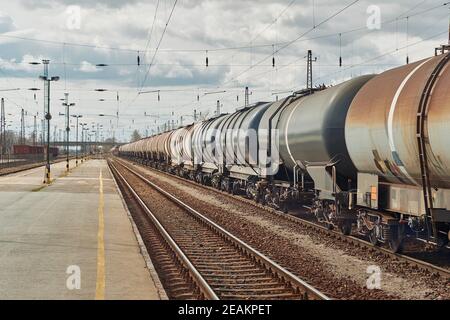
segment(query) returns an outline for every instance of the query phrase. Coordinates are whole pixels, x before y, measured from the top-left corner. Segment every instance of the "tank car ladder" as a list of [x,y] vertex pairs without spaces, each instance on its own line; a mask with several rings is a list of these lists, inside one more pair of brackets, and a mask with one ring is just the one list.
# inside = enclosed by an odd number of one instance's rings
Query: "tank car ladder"
[[[437,225],[433,220],[433,200],[432,187],[430,181],[430,176],[428,164],[428,159],[426,145],[429,141],[427,134],[427,119],[429,100],[435,84],[441,72],[448,61],[450,53],[447,53],[434,69],[423,90],[417,114],[417,129],[416,133],[419,150],[419,159],[421,172],[422,186],[423,190],[426,222],[427,234],[429,240],[431,238],[431,230],[434,238],[437,242],[438,238],[438,230]],[[429,229],[431,223],[432,230]]]

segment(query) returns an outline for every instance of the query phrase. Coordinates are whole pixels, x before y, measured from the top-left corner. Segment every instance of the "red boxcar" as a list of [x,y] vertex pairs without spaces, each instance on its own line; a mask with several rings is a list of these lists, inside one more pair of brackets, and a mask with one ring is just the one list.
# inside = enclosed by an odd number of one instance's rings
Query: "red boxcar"
[[59,153],[59,149],[56,147],[50,147],[50,154],[55,158],[57,157]]
[[[13,154],[18,155],[31,155],[44,154],[47,147],[43,146],[39,146],[21,145],[13,145]],[[59,153],[59,149],[56,147],[50,147],[50,152],[51,156],[55,158],[57,157]]]
[[25,155],[32,154],[32,147],[27,145],[13,145],[13,154],[18,155]]

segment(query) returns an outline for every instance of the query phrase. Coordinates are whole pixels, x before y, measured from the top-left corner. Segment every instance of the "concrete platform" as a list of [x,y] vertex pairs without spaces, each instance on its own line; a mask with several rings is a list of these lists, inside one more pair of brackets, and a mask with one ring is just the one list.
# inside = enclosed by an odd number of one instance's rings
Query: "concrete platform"
[[0,299],[165,299],[165,294],[149,260],[145,255],[139,235],[135,234],[133,224],[130,220],[109,170],[105,160],[91,160],[80,165],[66,175],[64,162],[52,166],[52,177],[56,180],[49,186],[42,186],[44,168],[38,168],[0,178]]

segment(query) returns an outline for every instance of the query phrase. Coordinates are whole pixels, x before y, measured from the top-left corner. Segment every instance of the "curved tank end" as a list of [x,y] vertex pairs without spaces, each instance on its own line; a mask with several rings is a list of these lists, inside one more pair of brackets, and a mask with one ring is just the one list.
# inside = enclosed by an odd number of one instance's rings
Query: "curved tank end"
[[278,128],[280,132],[280,154],[288,169],[292,170],[296,163],[327,163],[333,161],[338,161],[337,168],[340,175],[346,178],[355,178],[356,172],[348,154],[345,142],[345,126],[346,116],[351,103],[358,92],[374,75],[367,75],[352,79],[340,84],[315,93],[297,101],[288,106],[280,119]]

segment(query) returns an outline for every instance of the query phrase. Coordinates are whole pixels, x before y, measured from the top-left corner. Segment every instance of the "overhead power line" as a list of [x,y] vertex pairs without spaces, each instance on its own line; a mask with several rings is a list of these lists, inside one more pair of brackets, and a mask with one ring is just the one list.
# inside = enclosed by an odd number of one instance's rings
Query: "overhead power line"
[[341,13],[360,1],[361,0],[354,0],[354,1],[340,9],[323,20],[318,24],[309,29],[301,34],[296,38],[290,41],[276,50],[271,54],[267,56],[258,62],[254,65],[245,70],[225,83],[226,84],[236,80],[242,75],[253,69],[255,65],[256,66],[264,62],[275,54],[285,49],[317,28],[326,23],[337,16]]
[[177,4],[178,0],[175,0],[172,9],[168,18],[161,36],[158,43],[155,51],[152,58],[146,73],[143,81],[141,85],[141,89],[144,87],[149,74],[153,63],[155,59],[163,39],[166,32],[171,19],[174,11]]
[[153,21],[150,29],[149,34],[148,40],[145,49],[143,58],[144,62],[150,45],[151,43],[154,27],[156,22],[157,14],[159,8],[160,0],[158,0],[155,10]]
[[[5,38],[27,41],[44,43],[62,46],[85,47],[85,48],[109,50],[121,51],[135,53],[138,51],[143,52],[148,52],[153,50],[145,50],[145,48],[129,48],[114,46],[105,46],[73,42],[67,42],[52,40],[11,35],[12,34],[0,34],[0,37]],[[288,42],[274,42],[270,43],[255,45],[234,46],[217,48],[184,49],[174,48],[158,49],[159,52],[200,53],[204,53],[205,51],[212,52],[242,50],[253,48],[272,48],[272,46],[282,46],[290,43]],[[355,32],[366,29],[368,28],[364,26],[355,29],[351,29],[347,31],[340,32],[304,39],[306,41],[335,36],[340,33],[343,35],[349,33]],[[408,15],[410,18],[444,6],[448,5],[450,2],[446,2],[439,5],[428,8],[416,13]],[[406,18],[405,14],[411,11],[411,9],[396,18],[390,20],[382,21],[382,24],[387,24],[401,20]],[[316,27],[320,25],[316,25]]]
[[368,63],[369,62],[374,61],[386,56],[394,53],[400,50],[406,49],[419,44],[425,41],[427,41],[440,36],[448,33],[448,30],[445,30],[445,31],[435,34],[417,41],[413,43],[408,44],[402,47],[394,49],[394,50],[387,51],[377,56],[368,59],[364,61],[359,63],[355,63],[344,68],[343,69],[333,73],[322,76],[316,79],[317,80],[322,79],[325,77],[329,77],[342,72],[353,68],[358,66],[362,66]]

